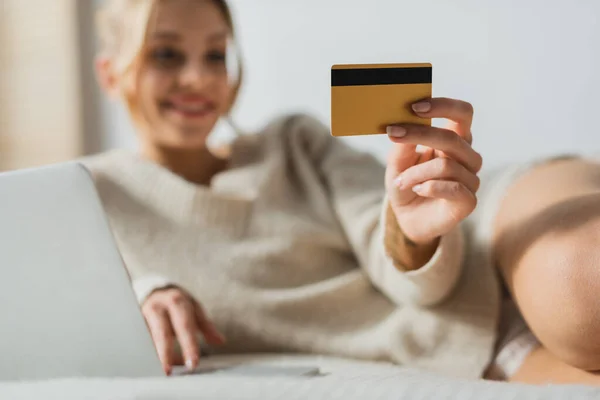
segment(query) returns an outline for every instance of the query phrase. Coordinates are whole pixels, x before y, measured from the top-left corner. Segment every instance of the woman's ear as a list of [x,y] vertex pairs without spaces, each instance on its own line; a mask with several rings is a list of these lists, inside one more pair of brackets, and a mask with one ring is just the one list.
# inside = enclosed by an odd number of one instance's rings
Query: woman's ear
[[104,55],[96,56],[95,64],[96,76],[101,87],[108,96],[114,99],[120,97],[119,79],[118,77],[111,59]]

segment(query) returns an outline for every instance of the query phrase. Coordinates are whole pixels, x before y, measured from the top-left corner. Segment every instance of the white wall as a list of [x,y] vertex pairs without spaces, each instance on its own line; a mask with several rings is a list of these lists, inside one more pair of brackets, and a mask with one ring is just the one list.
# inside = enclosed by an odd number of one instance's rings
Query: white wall
[[[336,63],[432,62],[434,66],[434,96],[457,97],[475,104],[474,146],[483,153],[488,167],[508,161],[523,160],[536,156],[564,151],[589,151],[600,148],[595,125],[600,104],[594,95],[600,92],[600,79],[595,72],[600,70],[599,26],[600,4],[597,0],[336,0],[231,0],[246,65],[246,81],[235,116],[243,128],[254,129],[283,112],[303,111],[311,113],[329,124],[330,66]],[[133,146],[134,141],[125,114],[103,102],[102,109],[106,138],[104,147]],[[353,144],[374,151],[383,158],[390,146],[385,135],[347,139]]]

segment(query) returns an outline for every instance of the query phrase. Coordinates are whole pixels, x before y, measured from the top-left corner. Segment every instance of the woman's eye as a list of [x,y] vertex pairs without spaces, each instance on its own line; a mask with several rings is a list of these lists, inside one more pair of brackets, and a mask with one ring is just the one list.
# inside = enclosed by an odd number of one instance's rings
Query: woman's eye
[[159,48],[152,51],[150,55],[152,60],[157,64],[162,67],[174,67],[178,66],[184,62],[184,55],[180,52],[174,49],[170,48]]
[[224,52],[218,51],[215,51],[207,53],[206,58],[208,62],[213,63],[219,64],[223,63],[223,65],[226,61],[226,55]]

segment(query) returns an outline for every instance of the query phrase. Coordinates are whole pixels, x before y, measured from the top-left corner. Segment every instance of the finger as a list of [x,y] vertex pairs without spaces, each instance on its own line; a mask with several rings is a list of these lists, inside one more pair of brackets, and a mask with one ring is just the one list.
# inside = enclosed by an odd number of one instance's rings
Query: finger
[[412,107],[417,115],[427,118],[442,118],[447,119],[453,122],[452,130],[462,137],[467,143],[472,144],[472,139],[471,128],[474,115],[474,108],[470,103],[460,100],[445,98],[434,98],[415,103]]
[[196,305],[195,311],[196,317],[196,321],[200,330],[206,339],[207,343],[217,345],[221,345],[225,343],[226,339],[223,334],[220,333],[214,325],[209,319],[204,311],[200,305]]
[[398,205],[405,205],[414,200],[417,196],[411,189],[411,187],[405,187],[399,188],[396,181],[400,177],[404,171],[410,169],[413,165],[417,165],[431,160],[434,156],[434,150],[423,146],[417,146],[416,153],[416,161],[399,171],[389,164],[386,170],[386,187],[388,190],[395,187],[394,194],[394,202]]
[[420,153],[417,152],[417,145],[408,143],[409,144],[395,144],[392,148],[389,156],[388,165],[388,169],[394,176],[397,175],[416,163],[420,157]]
[[442,199],[464,204],[468,208],[472,210],[475,206],[477,201],[475,194],[468,189],[464,184],[454,181],[434,180],[430,180],[417,185],[412,188],[417,195],[424,197]]
[[429,161],[436,157],[435,152],[435,150],[426,146],[418,145],[416,150],[420,155],[419,159],[415,165],[418,164],[424,163]]
[[455,181],[464,184],[472,193],[476,193],[480,185],[480,179],[474,174],[468,170],[463,166],[454,160],[446,157],[439,157],[434,159],[412,167],[408,169],[398,176],[395,183],[399,190],[405,190],[421,183],[432,180],[446,180]]
[[157,306],[149,306],[145,308],[144,316],[149,328],[160,360],[167,375],[171,374],[173,363],[172,354],[173,356],[173,349],[174,333],[169,319],[166,310]]
[[396,143],[405,144],[423,145],[442,152],[446,155],[456,160],[473,173],[477,173],[482,168],[482,157],[462,138],[452,131],[444,129],[423,125],[416,125],[404,125],[394,126],[394,129],[390,129],[390,139]]
[[169,310],[172,326],[180,346],[184,361],[188,370],[192,370],[197,367],[199,359],[199,346],[195,336],[198,329],[194,310],[192,304],[188,298],[180,292],[176,292],[171,297],[169,304]]
[[[385,176],[386,188],[388,191],[393,190],[398,204],[404,205],[410,203],[418,196],[410,190],[395,190],[394,189],[394,180],[403,172],[418,162],[422,155],[416,152],[416,145],[406,145],[398,144],[393,146],[386,170]],[[411,150],[406,149],[410,146]]]

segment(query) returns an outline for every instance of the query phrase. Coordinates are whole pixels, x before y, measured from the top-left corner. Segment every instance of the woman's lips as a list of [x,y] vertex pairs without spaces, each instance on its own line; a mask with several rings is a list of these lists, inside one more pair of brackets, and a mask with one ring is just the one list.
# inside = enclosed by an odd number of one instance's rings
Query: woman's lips
[[174,96],[162,104],[163,109],[170,113],[178,116],[183,119],[196,120],[205,118],[213,114],[216,109],[216,107],[214,103],[202,96],[194,95],[182,95],[180,96]]
[[194,120],[201,119],[213,114],[216,108],[213,103],[205,100],[182,100],[176,99],[167,101],[162,104],[162,108],[169,113],[174,114],[182,118]]

